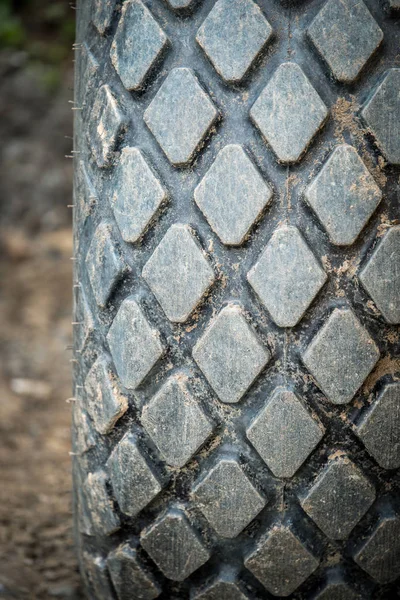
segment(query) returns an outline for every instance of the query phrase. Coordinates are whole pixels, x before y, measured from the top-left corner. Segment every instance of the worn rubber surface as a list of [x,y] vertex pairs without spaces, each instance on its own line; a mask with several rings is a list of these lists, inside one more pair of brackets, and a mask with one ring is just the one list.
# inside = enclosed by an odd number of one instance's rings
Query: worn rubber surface
[[399,380],[400,264],[399,189],[400,135],[399,3],[395,0],[124,0],[81,0],[77,7],[75,127],[75,386],[73,455],[77,544],[88,597],[101,600],[166,599],[239,600],[284,597],[338,600],[399,597],[400,558],[399,468],[400,464],[400,384]]

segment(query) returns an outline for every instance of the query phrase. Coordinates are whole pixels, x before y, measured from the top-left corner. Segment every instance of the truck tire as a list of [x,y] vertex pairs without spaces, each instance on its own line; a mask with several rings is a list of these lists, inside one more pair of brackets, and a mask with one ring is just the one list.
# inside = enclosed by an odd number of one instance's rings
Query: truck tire
[[338,600],[399,597],[400,553],[399,477],[400,455],[400,359],[398,354],[400,311],[400,255],[399,194],[400,136],[399,2],[393,0],[79,0],[77,9],[75,116],[74,267],[74,345],[73,462],[75,530],[80,564],[88,598],[99,600],[165,599],[248,600],[282,597]]

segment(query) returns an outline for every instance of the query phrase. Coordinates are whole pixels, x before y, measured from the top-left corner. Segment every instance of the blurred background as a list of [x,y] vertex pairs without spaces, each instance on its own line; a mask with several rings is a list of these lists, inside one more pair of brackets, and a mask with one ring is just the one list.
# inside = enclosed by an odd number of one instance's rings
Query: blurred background
[[70,407],[65,401],[70,394],[70,353],[67,349],[71,342],[71,216],[72,160],[64,157],[71,154],[73,81],[74,10],[69,0],[0,0],[0,358],[0,599],[81,599],[71,531]]

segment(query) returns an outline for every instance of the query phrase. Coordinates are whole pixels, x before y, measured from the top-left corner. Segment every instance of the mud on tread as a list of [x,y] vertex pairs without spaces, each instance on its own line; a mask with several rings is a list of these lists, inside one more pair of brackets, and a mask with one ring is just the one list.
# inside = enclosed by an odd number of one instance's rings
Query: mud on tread
[[73,419],[73,464],[76,542],[87,595],[94,600],[156,599],[261,600],[274,596],[301,599],[383,599],[397,593],[400,570],[400,492],[396,469],[400,464],[399,318],[400,308],[398,181],[400,156],[400,70],[396,67],[400,17],[398,0],[123,0],[79,0],[77,14],[75,110],[74,263],[75,400]]

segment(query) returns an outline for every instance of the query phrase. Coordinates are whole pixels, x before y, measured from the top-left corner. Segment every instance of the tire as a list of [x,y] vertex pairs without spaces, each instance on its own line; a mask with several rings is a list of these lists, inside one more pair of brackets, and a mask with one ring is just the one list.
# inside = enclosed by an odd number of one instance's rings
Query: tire
[[400,72],[397,59],[399,14],[397,0],[287,0],[80,0],[77,10],[75,117],[74,272],[75,311],[73,437],[74,512],[77,547],[87,595],[93,599],[261,599],[275,597],[341,599],[398,597],[400,566],[399,468],[400,464],[400,363],[398,359],[400,310],[400,231],[397,199],[400,157]]

